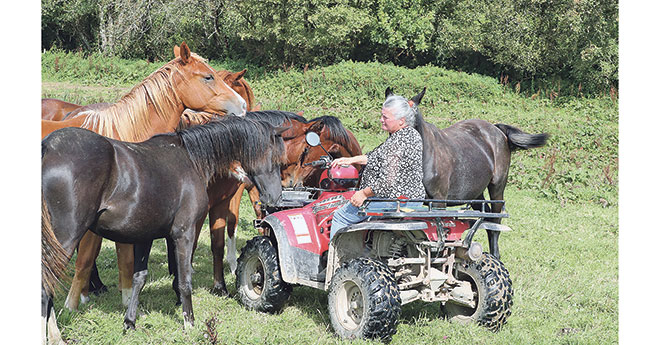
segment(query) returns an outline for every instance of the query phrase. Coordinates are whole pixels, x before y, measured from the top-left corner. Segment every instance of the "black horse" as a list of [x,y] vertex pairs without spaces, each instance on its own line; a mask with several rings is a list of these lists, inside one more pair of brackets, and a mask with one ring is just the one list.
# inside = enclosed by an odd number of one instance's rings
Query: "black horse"
[[[491,200],[503,200],[503,194],[507,181],[512,151],[519,149],[529,149],[545,145],[548,134],[529,134],[509,125],[501,124],[493,124],[479,119],[463,120],[447,128],[440,129],[424,120],[418,106],[426,91],[425,89],[411,99],[417,109],[417,113],[414,127],[420,133],[423,143],[423,182],[428,196],[433,199],[452,200],[465,200],[484,199],[484,192],[487,188]],[[487,230],[490,252],[494,257],[500,258],[498,244],[499,231]],[[502,211],[502,204],[495,203],[487,210],[498,213]],[[386,99],[392,92],[391,88],[386,88]],[[494,218],[488,220],[499,223],[502,218]]]
[[192,326],[194,319],[191,300],[191,258],[195,235],[195,225],[206,213],[208,204],[207,187],[210,181],[228,175],[230,166],[240,164],[260,192],[261,200],[267,203],[276,202],[281,197],[280,166],[284,152],[281,133],[288,128],[275,127],[265,122],[235,117],[229,117],[175,133],[157,135],[142,143],[130,143],[113,140],[81,128],[66,128],[52,133],[42,141],[42,197],[45,210],[42,214],[42,258],[42,282],[42,314],[44,326],[56,326],[54,320],[47,321],[51,314],[54,279],[61,275],[61,262],[67,263],[87,228],[110,240],[135,244],[135,258],[132,296],[124,321],[125,328],[134,328],[139,294],[145,283],[149,253],[153,239],[165,238],[174,245],[175,260],[185,326]]

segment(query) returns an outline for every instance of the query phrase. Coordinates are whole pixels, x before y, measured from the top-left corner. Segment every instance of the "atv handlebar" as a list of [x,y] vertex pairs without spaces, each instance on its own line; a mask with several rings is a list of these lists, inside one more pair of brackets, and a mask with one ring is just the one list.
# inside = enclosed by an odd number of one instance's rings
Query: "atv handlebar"
[[321,156],[320,159],[309,163],[305,163],[304,166],[308,166],[310,165],[314,167],[329,167],[330,163],[332,162],[332,158],[329,156]]

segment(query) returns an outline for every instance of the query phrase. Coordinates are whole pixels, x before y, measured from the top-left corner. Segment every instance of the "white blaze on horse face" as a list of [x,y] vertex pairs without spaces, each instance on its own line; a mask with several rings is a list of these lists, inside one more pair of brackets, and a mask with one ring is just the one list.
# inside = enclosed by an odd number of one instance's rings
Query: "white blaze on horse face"
[[[234,238],[228,236],[227,243],[227,261],[230,267],[232,274],[235,274],[237,266],[237,261],[236,242],[235,235]],[[236,230],[235,228],[234,235],[236,234]]]

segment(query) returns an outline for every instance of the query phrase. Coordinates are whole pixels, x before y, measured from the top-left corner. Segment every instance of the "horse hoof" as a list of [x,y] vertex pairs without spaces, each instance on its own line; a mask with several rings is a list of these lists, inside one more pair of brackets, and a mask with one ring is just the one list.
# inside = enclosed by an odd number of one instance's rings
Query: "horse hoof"
[[132,321],[125,320],[124,323],[124,329],[127,330],[135,330],[135,323]]
[[214,287],[210,292],[218,296],[224,297],[229,295],[227,290],[226,287]]
[[107,292],[108,290],[107,286],[103,285],[100,286],[100,287],[92,289],[90,289],[90,293],[91,291],[94,295],[98,296],[102,294]]

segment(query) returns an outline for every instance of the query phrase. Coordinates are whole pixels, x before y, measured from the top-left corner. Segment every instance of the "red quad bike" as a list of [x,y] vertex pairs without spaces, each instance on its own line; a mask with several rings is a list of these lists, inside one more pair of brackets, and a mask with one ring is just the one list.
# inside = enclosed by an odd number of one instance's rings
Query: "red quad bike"
[[[488,253],[483,253],[481,244],[471,241],[477,230],[511,231],[506,226],[488,221],[484,218],[505,218],[508,214],[484,212],[487,204],[501,201],[469,200],[423,200],[422,206],[406,208],[406,202],[422,200],[386,200],[396,202],[396,208],[373,210],[368,203],[387,199],[368,199],[362,212],[371,218],[341,230],[330,240],[330,226],[334,211],[347,202],[354,193],[358,178],[358,171],[353,166],[329,169],[330,155],[310,164],[324,168],[319,188],[283,191],[283,201],[278,205],[265,206],[267,216],[254,224],[264,230],[264,235],[255,237],[246,243],[238,260],[236,286],[240,302],[250,309],[272,313],[280,311],[296,283],[327,291],[330,319],[335,332],[342,338],[374,338],[388,341],[396,331],[401,305],[418,300],[441,303],[444,314],[452,321],[475,322],[495,331],[505,324],[513,303],[512,281],[503,263]],[[446,204],[481,205],[481,212],[465,206],[446,208]],[[311,132],[306,139],[311,146],[318,146],[318,136]]]

